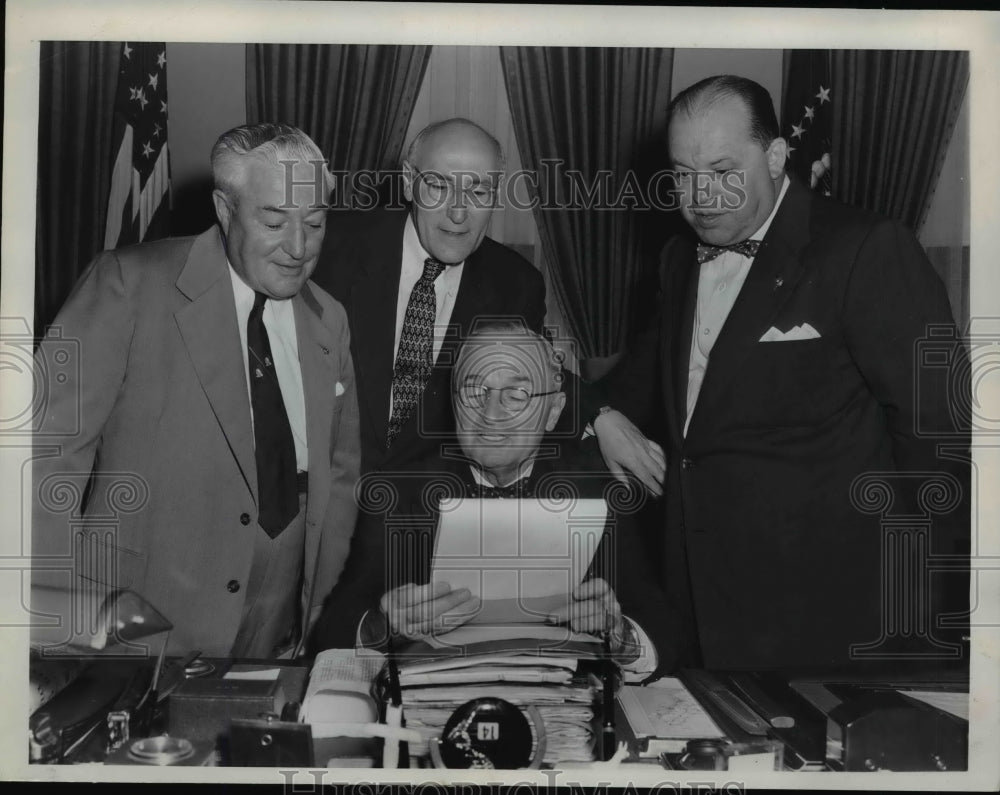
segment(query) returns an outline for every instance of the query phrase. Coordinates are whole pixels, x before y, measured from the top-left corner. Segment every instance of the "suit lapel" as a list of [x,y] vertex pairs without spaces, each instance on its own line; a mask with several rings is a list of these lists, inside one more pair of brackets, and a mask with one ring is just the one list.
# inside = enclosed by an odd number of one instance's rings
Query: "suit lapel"
[[257,478],[248,390],[231,281],[226,263],[227,259],[218,230],[214,227],[195,240],[187,261],[175,285],[191,302],[175,313],[175,319],[199,380],[255,502],[257,498]]
[[775,317],[794,290],[802,271],[801,251],[808,241],[808,224],[811,196],[809,190],[793,181],[789,187],[755,258],[740,292],[711,352],[708,365],[690,426],[690,432],[694,432],[696,422],[705,422],[704,417],[715,414],[712,408],[699,412],[698,407],[710,406],[746,362],[747,354],[771,326]]
[[358,398],[367,406],[364,415],[368,416],[372,431],[384,446],[387,433],[392,380],[396,309],[401,267],[403,227],[406,213],[393,213],[384,233],[371,240],[364,272],[353,283],[350,302],[352,308],[351,329],[355,349],[354,365],[358,374],[356,382],[361,390]]
[[699,272],[696,260],[694,243],[686,237],[677,237],[669,244],[671,248],[664,255],[665,262],[675,262],[666,293],[670,299],[669,316],[670,320],[666,325],[668,337],[663,348],[669,355],[669,368],[673,378],[664,385],[664,394],[674,401],[672,406],[668,406],[668,419],[671,432],[678,447],[681,445],[686,414],[688,375],[692,334],[697,294]]
[[[331,472],[331,424],[336,385],[335,376],[336,365],[333,353],[336,349],[336,342],[331,331],[322,321],[322,309],[312,293],[311,285],[307,283],[293,299],[298,354],[304,395],[308,452],[308,488],[306,532],[304,552],[305,581],[315,585],[316,577],[312,570],[319,558],[319,547],[329,495]],[[303,594],[303,605],[308,606],[312,601],[312,594]],[[303,609],[303,620],[308,622],[308,609]]]

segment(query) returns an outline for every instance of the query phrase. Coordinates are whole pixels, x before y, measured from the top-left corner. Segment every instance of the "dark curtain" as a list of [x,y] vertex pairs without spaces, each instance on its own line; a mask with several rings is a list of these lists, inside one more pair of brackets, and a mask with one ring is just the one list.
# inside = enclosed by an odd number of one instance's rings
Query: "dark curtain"
[[113,167],[112,148],[113,116],[121,43],[95,42],[40,42],[40,54],[36,238],[35,333],[39,335],[53,319],[87,264],[103,247],[109,187]]
[[[673,50],[666,49],[501,47],[501,57],[517,143],[525,170],[538,174],[534,213],[553,288],[570,328],[578,343],[585,376],[597,377],[626,346],[636,287],[647,270],[653,247],[642,238],[642,217],[652,213],[635,208],[650,202],[646,183],[654,167],[653,151],[664,152],[665,110],[669,97]],[[579,187],[596,190],[588,200]],[[576,169],[578,178],[566,173]]]
[[968,83],[969,61],[967,52],[937,51],[884,51],[850,50],[832,52],[833,119],[832,134],[832,173],[833,195],[842,201],[896,218],[918,231],[926,215]]
[[[331,169],[353,173],[362,169],[392,169],[397,167],[405,135],[430,53],[430,46],[257,44],[247,46],[247,123],[266,121],[293,124],[309,134],[328,158]],[[334,202],[348,200],[353,192],[348,182]]]

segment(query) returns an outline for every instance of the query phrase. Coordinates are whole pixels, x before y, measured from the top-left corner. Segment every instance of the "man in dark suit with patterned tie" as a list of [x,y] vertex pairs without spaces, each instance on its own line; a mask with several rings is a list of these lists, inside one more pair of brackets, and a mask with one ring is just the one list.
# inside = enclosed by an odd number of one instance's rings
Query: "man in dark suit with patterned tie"
[[[505,161],[498,140],[473,122],[458,118],[435,123],[422,130],[409,146],[402,167],[407,207],[360,211],[335,209],[329,213],[327,234],[313,279],[346,306],[351,328],[352,352],[357,373],[361,414],[362,472],[391,471],[437,455],[442,444],[453,442],[454,419],[451,412],[450,388],[451,370],[459,346],[478,321],[492,317],[519,317],[532,331],[541,332],[545,316],[545,287],[541,273],[512,249],[485,235],[493,212],[501,198]],[[646,439],[617,435],[618,427],[610,426],[599,434],[606,459],[634,472],[654,493],[660,486],[639,461],[645,461]],[[567,438],[581,433],[591,399],[574,377],[566,378],[567,403],[557,433]]]
[[[920,664],[961,654],[961,647],[945,640],[938,626],[943,578],[929,576],[928,556],[951,556],[957,569],[968,542],[968,437],[955,422],[967,381],[953,380],[955,402],[949,403],[949,372],[961,374],[962,350],[943,286],[912,234],[897,222],[833,202],[785,175],[787,144],[780,136],[771,98],[761,86],[743,77],[708,78],[679,94],[671,103],[668,130],[670,156],[681,188],[681,212],[695,236],[676,236],[663,250],[661,276],[663,294],[659,321],[613,382],[609,405],[640,423],[658,414],[667,426],[666,526],[662,538],[661,575],[676,604],[685,605],[686,647],[701,652],[691,662],[717,668],[834,667],[895,657]],[[895,511],[915,522],[936,513],[928,531],[895,529],[867,505],[866,484],[895,493]],[[920,344],[944,331],[946,367],[920,367]],[[598,423],[624,421],[611,410]],[[899,590],[901,571],[906,571],[910,586]],[[960,611],[969,592],[958,586]],[[942,499],[929,500],[926,484]],[[893,556],[902,543],[908,557]]]
[[642,674],[670,668],[676,656],[673,613],[653,581],[634,526],[633,515],[642,503],[642,494],[612,479],[597,455],[586,456],[575,441],[550,436],[566,404],[561,367],[549,342],[517,321],[491,321],[476,327],[462,346],[453,373],[452,394],[458,445],[444,448],[434,459],[389,473],[368,473],[359,484],[359,525],[345,575],[329,599],[313,640],[316,648],[354,645],[355,636],[344,631],[361,623],[361,640],[374,643],[387,623],[394,633],[411,639],[448,631],[444,616],[461,612],[468,616],[473,605],[468,591],[429,581],[440,500],[447,497],[482,498],[605,498],[609,505],[609,521],[590,568],[590,577],[575,590],[573,603],[550,618],[585,633],[604,630],[607,614],[613,617],[613,637],[624,647],[636,650],[631,668]]

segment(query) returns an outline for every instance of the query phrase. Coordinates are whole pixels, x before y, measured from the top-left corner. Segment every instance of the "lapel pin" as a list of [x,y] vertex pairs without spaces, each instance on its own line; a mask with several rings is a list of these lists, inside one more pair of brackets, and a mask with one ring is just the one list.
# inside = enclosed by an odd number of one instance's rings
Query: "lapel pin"
[[780,288],[783,284],[784,281],[782,277],[777,277],[779,278],[776,278],[774,283],[775,289],[776,289]]
[[321,346],[321,350],[323,351],[324,355],[329,355],[329,350],[330,349],[325,346]]

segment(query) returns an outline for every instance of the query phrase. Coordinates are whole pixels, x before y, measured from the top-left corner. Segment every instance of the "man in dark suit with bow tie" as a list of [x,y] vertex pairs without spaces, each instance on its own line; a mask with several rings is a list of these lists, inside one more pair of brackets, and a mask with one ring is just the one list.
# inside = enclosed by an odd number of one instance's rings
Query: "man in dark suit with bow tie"
[[371,473],[359,485],[359,525],[344,578],[334,591],[319,622],[314,644],[318,648],[351,645],[356,638],[342,631],[364,619],[361,640],[376,639],[387,623],[394,633],[413,639],[448,631],[444,616],[469,615],[473,605],[468,589],[450,590],[446,584],[428,582],[440,500],[447,497],[482,498],[605,498],[609,506],[609,521],[590,568],[590,576],[574,591],[572,604],[557,611],[550,619],[582,632],[603,631],[608,614],[613,618],[612,636],[621,647],[635,650],[632,667],[638,674],[669,669],[676,657],[673,617],[647,566],[631,515],[641,506],[641,495],[612,479],[597,456],[584,457],[575,442],[546,436],[554,429],[565,406],[561,367],[548,341],[514,321],[494,322],[479,326],[461,347],[454,369],[452,392],[458,444],[434,459],[393,473]]
[[[968,531],[968,438],[956,429],[948,401],[947,374],[917,365],[920,342],[943,328],[953,362],[962,358],[944,288],[912,234],[897,222],[842,205],[813,193],[784,173],[788,146],[780,136],[771,99],[760,85],[740,77],[722,76],[704,80],[679,94],[670,105],[668,144],[682,199],[681,213],[696,237],[675,237],[664,248],[661,266],[662,299],[660,320],[623,367],[609,390],[609,406],[596,425],[666,418],[666,515],[661,572],[675,603],[685,605],[683,627],[701,656],[689,661],[716,668],[834,667],[899,654],[918,661],[957,654],[933,626],[942,580],[929,578],[925,557],[959,554]],[[882,523],[896,510],[918,521],[935,513],[929,530],[903,538]],[[882,517],[868,498],[884,486],[896,496]],[[930,507],[920,484],[939,484],[948,497]],[[901,566],[912,578],[910,590],[892,590]],[[913,542],[915,558],[896,558],[893,545]],[[950,452],[938,452],[939,438],[952,443]]]

